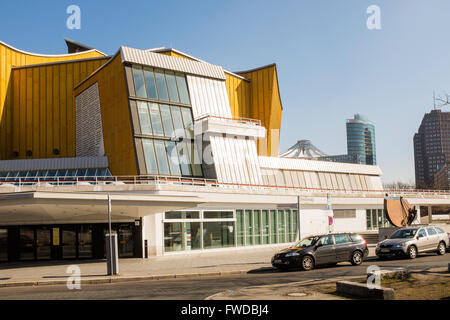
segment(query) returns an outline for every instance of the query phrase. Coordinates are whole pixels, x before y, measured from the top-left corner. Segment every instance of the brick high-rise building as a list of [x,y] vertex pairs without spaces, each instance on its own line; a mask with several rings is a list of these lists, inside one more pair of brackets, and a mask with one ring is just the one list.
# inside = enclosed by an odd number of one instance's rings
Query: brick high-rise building
[[434,177],[437,172],[450,161],[450,112],[443,112],[436,108],[429,113],[425,114],[418,131],[414,136],[415,175],[416,183],[416,187],[420,189],[433,189]]

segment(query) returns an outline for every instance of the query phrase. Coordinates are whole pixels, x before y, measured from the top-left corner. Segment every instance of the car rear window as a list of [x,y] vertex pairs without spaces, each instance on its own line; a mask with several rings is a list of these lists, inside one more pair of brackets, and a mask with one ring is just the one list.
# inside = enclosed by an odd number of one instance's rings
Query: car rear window
[[357,234],[350,234],[350,236],[353,242],[365,241],[364,240],[364,239],[361,235]]
[[445,233],[445,231],[439,227],[435,227],[436,231],[440,234]]

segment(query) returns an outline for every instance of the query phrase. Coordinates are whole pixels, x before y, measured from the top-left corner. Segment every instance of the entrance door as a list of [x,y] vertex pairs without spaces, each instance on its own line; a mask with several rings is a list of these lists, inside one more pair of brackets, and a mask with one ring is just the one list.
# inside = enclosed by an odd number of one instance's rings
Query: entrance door
[[8,259],[8,230],[6,229],[0,229],[0,262],[9,260]]
[[119,230],[118,238],[119,254],[120,257],[133,257],[134,255],[134,243],[132,227],[130,224],[122,224],[124,225],[120,225]]
[[77,257],[76,250],[77,252],[76,239],[76,230],[75,226],[66,226],[62,228],[61,235],[61,241],[62,259],[76,259]]
[[35,259],[34,240],[34,229],[32,228],[22,227],[19,232],[20,234],[19,253],[21,262],[22,261],[33,260]]
[[78,248],[79,258],[92,258],[93,256],[92,235],[92,225],[82,225],[79,227],[78,240]]
[[50,228],[37,228],[36,231],[36,254],[37,260],[50,260],[51,258],[51,245],[52,247],[51,238],[51,232]]

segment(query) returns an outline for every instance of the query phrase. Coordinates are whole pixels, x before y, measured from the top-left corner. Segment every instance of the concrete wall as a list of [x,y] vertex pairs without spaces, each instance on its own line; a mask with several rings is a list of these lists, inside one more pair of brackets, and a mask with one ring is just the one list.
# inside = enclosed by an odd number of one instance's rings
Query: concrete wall
[[[144,244],[146,239],[148,243],[148,256],[159,256],[163,255],[164,249],[164,229],[162,221],[163,217],[163,213],[159,213],[143,217],[143,225],[142,229],[143,237],[143,242]],[[145,251],[144,254],[145,257]]]
[[364,209],[356,209],[356,218],[334,218],[334,232],[362,232],[367,230],[366,215],[366,210]]

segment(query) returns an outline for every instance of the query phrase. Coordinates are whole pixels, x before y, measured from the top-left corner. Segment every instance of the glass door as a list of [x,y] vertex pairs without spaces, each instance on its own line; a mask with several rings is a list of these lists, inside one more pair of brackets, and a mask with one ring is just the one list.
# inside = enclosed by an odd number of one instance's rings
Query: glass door
[[132,227],[130,224],[122,224],[124,225],[120,225],[119,230],[118,241],[119,253],[119,257],[133,257],[134,253],[134,245]]
[[62,254],[62,258],[65,259],[76,259],[77,257],[76,252],[77,248],[76,243],[76,230],[75,226],[67,226],[63,228],[61,233],[62,237],[61,242]]
[[50,260],[51,258],[51,248],[52,244],[51,239],[51,230],[48,228],[37,228],[36,231],[36,250],[37,260]]
[[92,234],[92,225],[82,225],[79,227],[78,240],[78,258],[92,258],[93,256]]
[[34,250],[34,229],[32,228],[20,228],[20,241],[19,246],[20,260],[23,261],[29,260],[33,260],[35,259]]
[[8,259],[8,230],[6,229],[0,229],[0,261],[7,261]]

